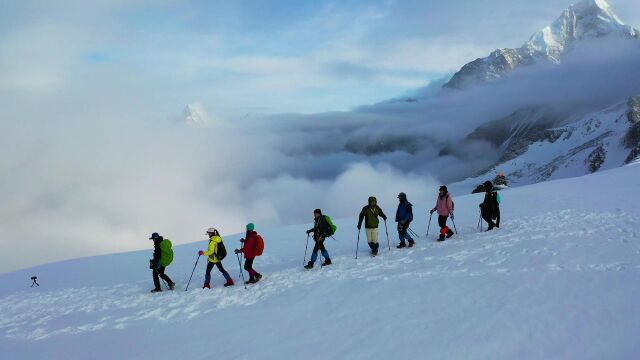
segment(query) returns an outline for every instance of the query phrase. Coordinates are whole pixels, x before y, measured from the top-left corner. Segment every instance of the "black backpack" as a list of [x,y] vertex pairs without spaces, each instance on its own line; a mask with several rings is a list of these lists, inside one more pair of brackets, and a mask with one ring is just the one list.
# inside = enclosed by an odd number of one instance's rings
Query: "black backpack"
[[218,245],[217,249],[216,256],[219,261],[222,261],[227,255],[227,251],[225,246],[223,242],[220,242]]

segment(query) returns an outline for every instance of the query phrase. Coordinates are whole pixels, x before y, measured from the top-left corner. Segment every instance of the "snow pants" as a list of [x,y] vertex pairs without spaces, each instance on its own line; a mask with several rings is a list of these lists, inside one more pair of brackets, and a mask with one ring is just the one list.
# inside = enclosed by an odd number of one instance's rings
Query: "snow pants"
[[448,216],[439,215],[438,218],[438,224],[441,229],[440,234],[442,236],[446,235],[450,237],[453,233],[453,232],[447,225]]
[[365,228],[365,233],[367,238],[367,242],[370,243],[377,244],[378,242],[379,236],[379,232],[378,228]]
[[[500,217],[500,213],[499,208],[495,208],[495,212],[488,209],[484,207],[481,207],[481,215],[483,219],[487,222],[488,226],[488,230],[490,230],[497,226],[498,227],[499,227]],[[496,219],[496,222],[494,223],[493,219]]]
[[224,268],[221,262],[214,263],[212,262],[208,262],[207,264],[205,276],[205,281],[204,285],[210,285],[211,275],[211,271],[215,265],[222,274],[226,280],[232,279],[231,278],[229,274]]
[[157,269],[153,269],[153,279],[156,291],[157,290],[161,290],[160,282],[159,278],[161,278],[167,282],[169,286],[170,286],[175,283],[165,274],[165,267],[161,267]]
[[325,260],[329,260],[330,258],[329,254],[324,245],[324,238],[320,238],[317,240],[315,240],[315,244],[312,253],[310,260],[314,264],[318,257],[318,252],[320,251]]
[[408,232],[409,224],[400,225],[400,223],[398,223],[398,229],[399,239],[401,243],[405,243],[405,240],[411,243],[415,242],[414,241],[412,237],[410,236]]
[[249,273],[250,279],[253,279],[259,273],[253,269],[253,263],[255,258],[245,258],[245,260],[244,269]]

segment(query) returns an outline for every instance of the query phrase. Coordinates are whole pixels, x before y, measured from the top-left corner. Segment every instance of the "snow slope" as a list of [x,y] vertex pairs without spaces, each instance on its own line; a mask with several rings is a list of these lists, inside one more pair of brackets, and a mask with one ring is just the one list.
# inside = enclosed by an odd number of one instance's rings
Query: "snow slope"
[[[582,177],[546,182],[504,191],[502,206],[503,228],[486,234],[476,232],[480,194],[456,197],[458,235],[445,243],[436,243],[433,223],[429,241],[418,239],[418,247],[409,250],[385,249],[379,257],[371,258],[362,251],[359,260],[353,258],[356,238],[355,219],[338,220],[338,241],[327,241],[335,265],[302,271],[306,225],[260,230],[267,242],[266,254],[256,261],[256,269],[266,275],[262,282],[245,290],[240,286],[222,289],[222,278],[214,270],[216,287],[209,291],[200,290],[205,265],[200,261],[190,290],[149,294],[152,280],[147,266],[151,251],[118,254],[60,262],[0,276],[0,353],[7,359],[283,359],[297,358],[318,359],[414,358],[453,359],[633,359],[640,353],[640,317],[637,304],[640,293],[640,208],[638,204],[640,163]],[[183,290],[199,249],[205,248],[205,241],[175,247],[176,257],[167,272]],[[426,228],[426,210],[432,204],[416,204],[417,219],[412,228],[423,235]],[[237,260],[231,255],[223,262],[232,275],[238,276]],[[381,199],[383,209],[392,215],[396,200]],[[31,275],[39,275],[42,287],[29,289]],[[228,249],[237,243],[238,236],[225,236]]]

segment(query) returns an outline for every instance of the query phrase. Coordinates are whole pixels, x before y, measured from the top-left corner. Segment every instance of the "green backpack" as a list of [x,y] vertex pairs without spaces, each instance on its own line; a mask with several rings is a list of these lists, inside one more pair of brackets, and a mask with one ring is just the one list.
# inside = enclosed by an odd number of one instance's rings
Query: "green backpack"
[[334,235],[337,230],[337,226],[333,223],[331,218],[329,216],[325,215],[324,214],[325,219],[329,225],[331,230],[331,233],[327,235],[330,236]]
[[174,254],[172,248],[172,244],[170,240],[166,239],[165,239],[160,242],[160,248],[161,252],[160,263],[161,266],[166,267],[170,265],[172,263]]

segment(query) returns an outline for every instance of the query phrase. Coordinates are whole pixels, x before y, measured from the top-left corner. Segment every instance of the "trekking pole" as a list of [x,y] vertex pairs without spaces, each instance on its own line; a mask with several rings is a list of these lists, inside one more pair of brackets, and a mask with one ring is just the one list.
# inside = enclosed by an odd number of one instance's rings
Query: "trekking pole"
[[185,291],[187,291],[191,281],[196,268],[198,262],[201,255],[198,255],[198,257],[196,261],[190,277],[187,285],[185,289]]
[[238,260],[240,271],[241,276],[243,281],[244,287],[246,289],[247,289],[246,282],[244,278],[244,274],[243,274],[241,262],[239,254],[236,254]]
[[408,231],[413,235],[419,238],[422,238],[410,228],[408,228]]
[[428,237],[430,227],[430,223],[431,223],[433,213],[431,211],[429,219],[428,226],[426,234],[426,237]]
[[455,220],[452,218],[451,218],[454,228],[456,234],[458,234],[458,232],[455,224]]
[[[243,278],[244,280],[243,276],[242,267],[240,267],[240,272],[238,278],[238,279]],[[245,248],[244,247],[244,243],[245,242],[241,241],[241,249]],[[239,256],[243,259],[244,259],[244,252],[241,252],[242,255]]]
[[386,220],[384,221],[385,225],[385,229],[388,245],[389,252],[391,251],[390,242],[388,233],[387,224]]
[[305,249],[305,253],[303,261],[303,266],[304,266],[306,261],[306,257],[308,246],[309,234],[307,234],[307,237]]
[[360,229],[358,229],[357,243],[356,252],[355,259],[358,259],[358,249],[359,245],[360,233]]
[[169,290],[169,288],[168,284],[165,279],[162,279],[163,283],[164,283],[167,290]]

